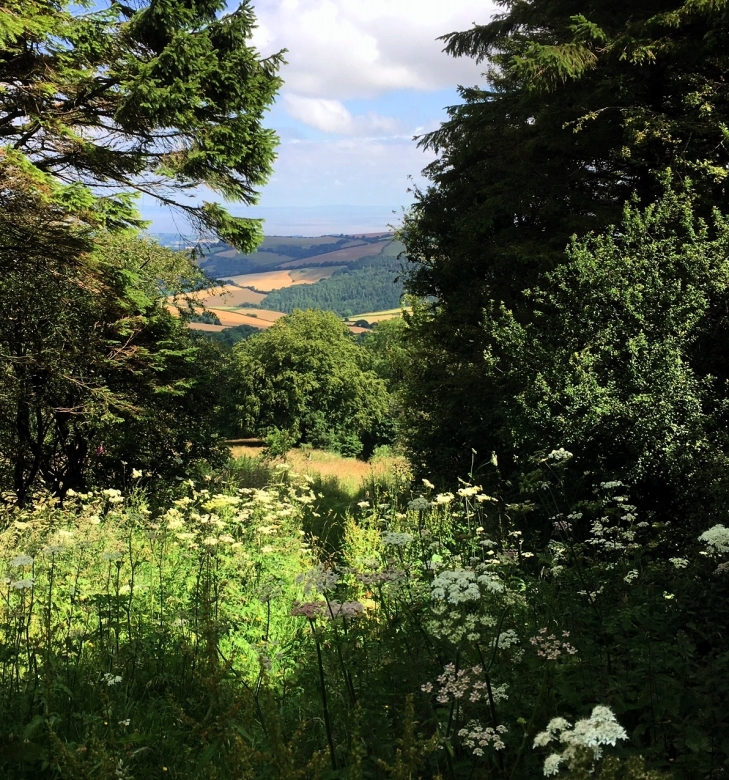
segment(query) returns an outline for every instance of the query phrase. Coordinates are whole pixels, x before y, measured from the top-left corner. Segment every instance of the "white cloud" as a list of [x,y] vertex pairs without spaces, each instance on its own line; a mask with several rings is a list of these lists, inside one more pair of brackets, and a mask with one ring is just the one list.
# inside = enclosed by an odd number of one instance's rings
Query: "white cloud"
[[480,68],[469,58],[454,59],[442,53],[443,43],[434,39],[448,32],[469,28],[473,22],[486,23],[494,11],[494,3],[475,0],[299,0],[259,0],[255,7],[259,25],[253,42],[265,55],[284,47],[290,50],[282,74],[286,83],[286,90],[301,96],[334,100],[375,97],[389,91],[401,89],[434,90],[452,87],[459,83],[470,85],[480,81]]
[[276,206],[320,206],[334,204],[346,204],[354,206],[390,205],[393,209],[412,200],[408,192],[413,183],[423,184],[418,172],[434,158],[432,154],[421,151],[408,137],[349,137],[328,141],[290,141],[279,146],[274,175],[262,192],[261,205],[265,207]]
[[362,115],[353,115],[340,101],[322,98],[313,98],[286,92],[284,96],[284,104],[289,114],[295,119],[327,133],[351,135],[356,134],[362,135],[373,132],[392,133],[396,131],[398,124],[394,119],[373,113]]

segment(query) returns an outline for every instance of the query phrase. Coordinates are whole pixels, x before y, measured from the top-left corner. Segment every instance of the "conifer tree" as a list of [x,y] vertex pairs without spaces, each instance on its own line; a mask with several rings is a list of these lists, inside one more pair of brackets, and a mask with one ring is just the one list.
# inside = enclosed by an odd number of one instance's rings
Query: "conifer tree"
[[277,74],[283,55],[262,59],[249,42],[256,21],[248,0],[228,14],[224,0],[153,0],[132,4],[113,2],[83,5],[64,0],[9,0],[0,10],[0,144],[24,153],[40,169],[67,183],[82,183],[107,196],[106,207],[120,218],[133,220],[125,193],[134,191],[154,196],[160,202],[183,210],[197,227],[211,231],[249,251],[260,236],[259,222],[233,217],[218,203],[195,204],[185,197],[201,185],[226,199],[250,204],[256,201],[256,188],[266,181],[274,158],[275,134],[262,126],[262,118],[281,82]]
[[661,191],[660,173],[671,168],[678,189],[691,179],[695,212],[708,217],[713,205],[726,206],[729,168],[729,4],[724,0],[649,0],[641,4],[598,0],[587,6],[574,0],[502,0],[503,12],[489,23],[445,36],[447,53],[486,62],[486,88],[461,88],[462,104],[450,108],[448,121],[420,142],[440,156],[426,169],[431,184],[419,193],[404,227],[407,254],[414,263],[408,289],[426,300],[411,322],[418,345],[410,392],[410,445],[415,461],[448,473],[467,473],[473,448],[485,455],[514,452],[514,441],[504,403],[522,391],[532,378],[513,370],[520,356],[502,325],[502,312],[521,327],[534,322],[533,299],[525,292],[544,281],[544,275],[567,260],[564,250],[572,234],[583,235],[619,223],[623,204],[635,193],[643,206],[653,202]]

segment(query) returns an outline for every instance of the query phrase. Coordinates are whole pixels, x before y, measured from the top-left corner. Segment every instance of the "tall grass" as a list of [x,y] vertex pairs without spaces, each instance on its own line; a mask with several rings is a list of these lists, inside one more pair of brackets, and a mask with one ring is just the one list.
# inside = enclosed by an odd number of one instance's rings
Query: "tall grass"
[[140,488],[75,496],[63,508],[48,498],[25,510],[5,510],[0,538],[0,568],[4,577],[0,605],[0,770],[6,778],[359,778],[492,778],[532,780],[546,772],[572,778],[649,780],[659,769],[678,779],[723,777],[729,760],[726,743],[729,649],[722,633],[729,531],[719,526],[681,551],[670,549],[670,529],[642,520],[619,483],[598,486],[595,501],[579,508],[560,505],[568,452],[535,463],[519,492],[488,495],[476,484],[462,483],[451,492],[437,493],[427,480],[416,491],[401,473],[362,485],[359,499],[331,524],[339,482],[295,473],[288,463],[267,467],[267,485],[239,487],[263,474],[248,461],[179,485],[165,507],[153,510]]

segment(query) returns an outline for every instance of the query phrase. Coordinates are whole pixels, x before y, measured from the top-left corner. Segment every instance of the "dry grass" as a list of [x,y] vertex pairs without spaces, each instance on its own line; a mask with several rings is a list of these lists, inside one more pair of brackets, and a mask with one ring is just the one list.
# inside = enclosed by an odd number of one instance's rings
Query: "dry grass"
[[[299,268],[295,271],[281,270],[240,275],[229,277],[229,280],[239,287],[249,287],[261,292],[265,293],[299,284],[310,284],[329,277],[343,266],[329,266],[325,268],[311,268],[305,267]],[[301,265],[308,266],[309,261],[302,261]]]
[[[314,476],[320,476],[325,479],[333,478],[352,495],[360,491],[364,485],[372,482],[373,478],[378,481],[383,479],[395,469],[407,469],[407,460],[398,456],[379,458],[372,463],[350,458],[346,458],[334,453],[314,449],[309,451],[294,449],[288,453],[286,461],[294,472]],[[257,457],[264,451],[263,444],[250,442],[246,444],[231,444],[230,449],[233,457]]]
[[229,310],[212,307],[208,307],[208,311],[214,313],[218,318],[222,326],[227,327],[232,327],[243,324],[246,324],[256,328],[265,329],[269,327],[277,320],[284,316],[284,313],[270,310],[260,309],[250,310],[252,309]]

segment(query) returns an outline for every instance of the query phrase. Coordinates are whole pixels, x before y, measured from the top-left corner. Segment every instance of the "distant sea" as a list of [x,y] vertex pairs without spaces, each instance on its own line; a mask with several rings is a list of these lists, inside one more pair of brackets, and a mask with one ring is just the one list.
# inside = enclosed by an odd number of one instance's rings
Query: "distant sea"
[[[317,236],[331,234],[350,234],[384,232],[392,226],[398,227],[402,218],[402,208],[386,206],[321,205],[317,206],[274,207],[252,207],[234,212],[242,216],[265,219],[264,229],[265,235],[294,236]],[[143,216],[152,221],[150,233],[178,233],[183,236],[190,236],[190,228],[181,215],[147,202],[141,204]]]

